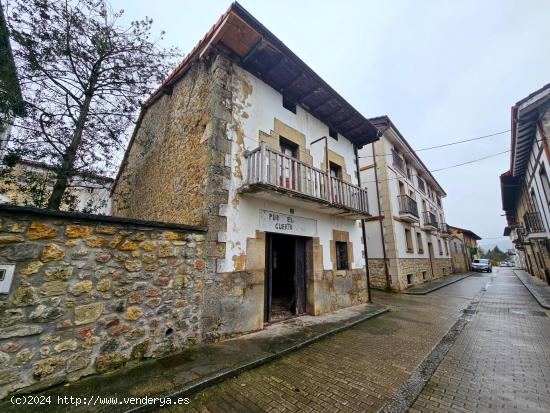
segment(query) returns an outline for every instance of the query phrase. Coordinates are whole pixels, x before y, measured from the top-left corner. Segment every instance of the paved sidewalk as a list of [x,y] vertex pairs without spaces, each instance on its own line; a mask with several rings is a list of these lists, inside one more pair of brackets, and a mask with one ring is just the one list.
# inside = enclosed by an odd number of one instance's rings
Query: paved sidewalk
[[459,281],[463,280],[463,279],[475,274],[477,274],[473,272],[467,272],[463,273],[459,273],[446,276],[422,284],[417,287],[410,288],[402,292],[405,294],[414,295],[425,295]]
[[[304,316],[271,325],[264,330],[234,339],[215,344],[199,346],[177,355],[143,363],[134,368],[116,371],[102,376],[92,376],[72,384],[59,385],[33,395],[51,397],[52,403],[39,406],[41,412],[122,412],[139,410],[137,406],[127,405],[123,403],[101,405],[97,397],[114,398],[145,397],[163,397],[196,392],[207,386],[268,362],[309,345],[323,338],[342,331],[388,311],[388,306],[378,303],[347,308],[321,316]],[[8,399],[0,402],[0,412],[29,412],[28,406],[14,406]],[[58,396],[85,398],[91,405],[57,404]]]
[[478,293],[488,280],[486,276],[468,278],[424,297],[374,291],[374,302],[390,305],[390,311],[386,314],[320,341],[301,350],[208,388],[193,396],[188,406],[173,406],[166,408],[161,412],[179,413],[274,412],[376,412],[383,407],[434,347],[462,315],[462,311]]
[[542,308],[550,309],[550,285],[522,270],[514,270],[515,274],[529,291],[537,301]]
[[409,411],[413,413],[460,412],[520,412],[547,413],[550,409],[550,313],[541,309],[511,270],[500,269],[497,274],[493,274],[486,292],[481,296],[475,313],[441,363]]

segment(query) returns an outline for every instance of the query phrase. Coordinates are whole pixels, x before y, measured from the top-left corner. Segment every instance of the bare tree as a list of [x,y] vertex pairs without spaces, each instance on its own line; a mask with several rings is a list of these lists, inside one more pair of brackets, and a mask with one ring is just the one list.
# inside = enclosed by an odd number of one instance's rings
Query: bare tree
[[58,210],[74,175],[104,174],[115,166],[118,154],[125,148],[127,132],[133,121],[141,102],[166,75],[177,56],[177,50],[158,47],[164,32],[152,39],[152,19],[147,18],[124,26],[119,23],[124,11],[116,12],[103,0],[15,0],[6,13],[10,34],[14,44],[13,50],[20,77],[28,115],[16,124],[17,133],[12,137],[6,159],[12,162],[22,156],[52,164],[55,169],[55,182],[47,203],[48,208]]

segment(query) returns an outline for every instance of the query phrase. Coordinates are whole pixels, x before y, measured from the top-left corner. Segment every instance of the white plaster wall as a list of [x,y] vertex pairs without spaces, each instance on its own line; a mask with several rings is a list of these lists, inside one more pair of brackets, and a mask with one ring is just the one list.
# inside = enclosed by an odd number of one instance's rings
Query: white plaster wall
[[[273,129],[275,118],[304,134],[306,138],[306,148],[310,150],[315,168],[320,168],[325,156],[323,140],[311,146],[311,142],[323,136],[328,136],[328,127],[299,106],[295,114],[282,107],[282,95],[260,80],[238,66],[233,65],[234,74],[232,80],[232,97],[233,119],[228,124],[228,137],[232,141],[231,157],[225,161],[232,169],[231,178],[226,183],[229,193],[229,205],[219,212],[227,217],[227,232],[219,235],[219,240],[226,240],[226,255],[224,260],[218,260],[217,272],[228,272],[235,271],[233,257],[246,253],[246,238],[253,238],[259,227],[260,210],[264,209],[290,215],[290,206],[284,204],[284,197],[278,202],[267,201],[250,196],[237,193],[246,178],[246,162],[243,155],[244,150],[252,150],[259,146],[259,131],[268,133]],[[323,263],[325,271],[332,269],[329,242],[332,238],[332,229],[350,232],[350,240],[353,244],[353,258],[352,268],[364,268],[364,260],[362,256],[361,231],[359,221],[333,216],[304,208],[293,207],[294,215],[317,220],[317,234],[323,249]],[[352,143],[340,135],[338,140],[328,137],[329,148],[345,158],[347,172],[351,177],[352,183],[357,184],[356,171],[354,162],[355,156]]]

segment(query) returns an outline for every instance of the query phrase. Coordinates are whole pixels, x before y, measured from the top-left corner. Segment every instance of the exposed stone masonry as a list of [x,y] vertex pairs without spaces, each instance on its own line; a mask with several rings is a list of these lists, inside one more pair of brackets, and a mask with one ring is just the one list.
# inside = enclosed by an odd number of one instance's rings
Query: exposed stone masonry
[[69,214],[62,218],[39,213],[19,212],[0,208],[0,264],[15,264],[14,278],[9,295],[0,295],[0,397],[9,391],[34,384],[41,387],[64,381],[72,381],[89,374],[102,373],[151,357],[156,357],[183,349],[201,340],[201,312],[203,288],[205,234],[200,231],[186,231],[160,228],[148,225],[113,223],[96,216],[77,221]]

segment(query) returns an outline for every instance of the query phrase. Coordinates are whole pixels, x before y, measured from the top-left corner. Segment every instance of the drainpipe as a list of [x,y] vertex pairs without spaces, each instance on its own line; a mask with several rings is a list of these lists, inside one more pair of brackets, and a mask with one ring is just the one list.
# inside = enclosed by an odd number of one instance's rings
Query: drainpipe
[[[366,237],[365,222],[362,217],[361,221],[364,252],[365,268],[367,283],[368,303],[372,303],[371,289],[370,278],[370,274],[368,260],[368,253]],[[360,167],[359,164],[358,150],[356,145],[354,145],[354,148],[356,164],[358,186],[361,187]]]
[[[385,245],[385,241],[383,227],[383,220],[380,220],[379,223],[381,240],[382,242],[384,268],[386,281],[386,288],[389,289],[391,288],[391,277],[389,273],[389,269],[388,267],[386,250]],[[379,190],[378,178],[377,173],[377,163],[376,159],[375,146],[373,141],[372,145],[372,149],[374,166],[374,170],[376,190],[376,195],[379,215],[382,215],[381,205],[380,201]]]

